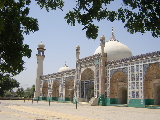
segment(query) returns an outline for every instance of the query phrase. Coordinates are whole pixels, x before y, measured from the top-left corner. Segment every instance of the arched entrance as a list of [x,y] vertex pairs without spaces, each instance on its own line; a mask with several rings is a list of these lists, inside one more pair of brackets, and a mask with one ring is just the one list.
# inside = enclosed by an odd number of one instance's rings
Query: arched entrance
[[57,79],[56,81],[54,81],[52,88],[53,92],[52,90],[52,100],[56,100],[57,102],[59,95],[59,83]]
[[155,99],[154,104],[156,105],[160,105],[160,85],[156,87],[155,90],[155,94],[154,101]]
[[127,104],[127,78],[126,74],[121,71],[118,71],[114,73],[110,80],[110,104]]
[[123,87],[119,89],[118,94],[118,104],[127,104],[127,91],[126,87]]
[[[43,85],[42,89],[42,93],[43,97],[46,97],[47,97],[48,93],[48,82],[44,82]],[[42,97],[42,99],[43,99],[43,98]],[[46,98],[44,98],[44,99],[45,99]]]
[[68,79],[65,84],[65,101],[73,101],[74,93],[74,83],[73,79]]
[[86,69],[82,72],[81,77],[80,89],[81,89],[80,93],[81,99],[80,97],[79,101],[88,102],[93,96],[94,98],[94,71],[89,68]]
[[149,66],[145,75],[144,80],[144,91],[145,105],[160,105],[160,101],[159,103],[160,97],[160,68],[159,63],[155,63],[153,64],[149,64]]

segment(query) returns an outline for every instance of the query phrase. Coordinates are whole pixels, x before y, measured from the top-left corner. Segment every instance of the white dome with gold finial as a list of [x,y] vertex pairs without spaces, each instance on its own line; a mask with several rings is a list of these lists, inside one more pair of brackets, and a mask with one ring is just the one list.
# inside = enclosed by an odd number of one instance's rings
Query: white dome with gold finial
[[[117,60],[130,57],[132,56],[132,53],[128,47],[117,40],[116,41],[113,31],[113,27],[112,29],[112,35],[110,39],[110,40],[105,43],[104,52],[105,53],[107,53],[107,61]],[[95,50],[94,55],[100,53],[101,53],[101,46],[100,46]]]
[[66,63],[65,61],[65,66],[62,67],[57,71],[60,72],[71,70],[66,64]]

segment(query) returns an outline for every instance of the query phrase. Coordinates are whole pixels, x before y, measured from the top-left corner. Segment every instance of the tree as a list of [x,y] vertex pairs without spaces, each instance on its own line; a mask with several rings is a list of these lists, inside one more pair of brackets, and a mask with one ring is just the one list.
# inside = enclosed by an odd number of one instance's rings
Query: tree
[[35,89],[35,85],[32,85],[31,89],[31,93],[33,97],[34,95]]
[[7,74],[5,75],[1,75],[0,73],[0,96],[3,97],[5,92],[6,91],[7,91],[11,90],[16,87],[19,87],[19,82],[18,82],[14,79],[10,77],[11,76]]
[[12,95],[10,91],[10,90],[6,91],[5,90],[4,97],[11,97]]
[[29,13],[29,8],[27,7],[30,3],[30,1],[29,0],[23,1],[25,0],[20,0],[17,2],[16,2],[13,0],[6,0],[2,9],[0,9],[0,17],[3,18],[3,24],[2,29],[0,32],[0,73],[9,73],[13,75],[15,75],[21,72],[24,68],[23,66],[24,62],[22,59],[22,57],[30,57],[31,55],[31,50],[28,45],[24,44],[23,43],[24,37],[23,39],[23,34],[29,34],[30,32],[34,32],[38,30],[38,26],[37,19],[32,18],[27,16]]
[[12,90],[7,90],[9,91],[5,91],[4,96],[5,97],[14,97],[15,96],[15,92]]
[[[113,11],[108,9],[108,5],[112,5],[112,3],[117,1],[111,0],[77,0],[75,7],[73,10],[66,14],[65,18],[68,24],[75,26],[76,21],[84,26],[83,30],[86,30],[86,36],[89,38],[96,39],[98,35],[98,27],[92,21],[100,21],[106,19],[112,22],[116,20],[122,21],[126,25],[124,25],[130,33],[140,32],[144,33],[146,31],[151,31],[153,37],[160,37],[160,0],[122,0],[122,4]],[[0,71],[3,75],[8,74],[15,75],[20,73],[24,69],[23,65],[24,65],[23,57],[31,57],[31,50],[27,44],[23,44],[24,37],[22,36],[25,34],[29,35],[30,32],[34,32],[38,31],[38,20],[28,16],[29,12],[29,5],[31,4],[31,0],[0,0]],[[36,0],[38,5],[42,8],[46,8],[47,11],[53,10],[60,9],[64,6],[63,0]]]
[[86,36],[89,38],[96,39],[98,35],[98,26],[93,25],[93,21],[100,21],[106,19],[112,22],[116,20],[120,20],[124,23],[125,23],[124,27],[126,27],[128,31],[129,32],[133,34],[134,33],[138,32],[145,33],[145,31],[151,31],[153,37],[160,37],[160,0],[122,0],[121,6],[120,7],[116,9],[116,7],[114,6],[116,10],[114,11],[108,10],[108,5],[112,5],[112,3],[117,1],[111,0],[77,0],[77,3],[75,8],[73,8],[73,11],[68,11],[70,12],[66,14],[65,18],[67,21],[67,23],[72,24],[70,25],[75,26],[76,21],[84,26],[83,30],[86,29]]
[[[23,44],[24,37],[22,36],[25,34],[29,35],[30,32],[34,32],[38,30],[38,20],[31,17],[28,17],[29,11],[29,6],[31,2],[31,0],[0,0],[0,73],[2,73],[2,75],[8,74],[12,75],[16,75],[23,71],[24,69],[23,64],[24,66],[24,62],[21,58],[26,57],[30,58],[31,54],[31,50],[27,44]],[[53,0],[49,0],[45,2],[47,0],[40,0],[37,3],[41,8],[45,7],[47,10],[52,9],[52,10],[57,8],[55,7],[61,8],[62,5],[63,7],[63,2],[59,0],[57,0],[53,2]]]
[[21,97],[25,96],[24,95],[24,90],[21,86],[21,88],[18,88],[16,92],[16,96]]
[[27,97],[32,98],[34,96],[35,86],[36,85],[32,85],[32,87],[30,88],[28,87],[24,92],[24,97]]
[[24,92],[24,97],[27,97],[25,98],[29,97],[30,99],[31,95],[31,89],[28,87]]

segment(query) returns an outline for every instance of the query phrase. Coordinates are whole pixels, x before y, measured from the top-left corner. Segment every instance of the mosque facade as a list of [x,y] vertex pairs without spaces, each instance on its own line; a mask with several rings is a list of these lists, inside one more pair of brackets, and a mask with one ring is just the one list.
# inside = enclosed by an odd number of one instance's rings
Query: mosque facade
[[80,52],[80,46],[76,47],[76,69],[70,69],[66,64],[60,68],[58,72],[53,74],[43,75],[43,61],[45,57],[44,52],[45,51],[43,43],[40,43],[37,48],[38,52],[37,57],[37,69],[36,88],[34,97],[39,100],[46,100],[63,102],[72,101],[73,103],[78,102],[88,102],[92,105],[99,105],[108,106],[125,104],[126,106],[133,107],[145,107],[149,105],[160,105],[160,51],[154,52],[133,56],[131,51],[128,47],[117,40],[116,39],[112,29],[112,34],[110,40],[106,42],[104,35],[100,39],[100,46],[95,50],[94,55],[83,58],[79,58]]

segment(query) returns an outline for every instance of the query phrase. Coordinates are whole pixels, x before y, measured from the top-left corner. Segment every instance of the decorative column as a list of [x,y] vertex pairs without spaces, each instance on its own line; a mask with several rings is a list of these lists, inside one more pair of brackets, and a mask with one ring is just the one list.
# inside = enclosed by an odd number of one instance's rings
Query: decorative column
[[75,103],[79,100],[77,98],[79,97],[78,93],[79,95],[79,85],[77,85],[77,80],[79,80],[79,76],[78,78],[79,74],[79,65],[77,63],[78,59],[79,61],[80,50],[80,46],[78,46],[80,45],[76,46],[76,70],[74,82],[74,94],[73,103]]
[[43,61],[45,57],[44,52],[46,49],[44,49],[45,45],[41,42],[38,46],[37,51],[38,49],[38,54],[36,54],[37,58],[37,74],[36,78],[35,91],[34,97],[35,99],[39,99],[40,95],[41,97],[40,92],[40,87],[41,81],[40,76],[44,75],[43,74]]
[[105,94],[105,65],[106,57],[104,51],[105,43],[105,39],[104,34],[103,37],[102,35],[100,39],[101,43],[100,42],[101,50],[101,61],[100,66],[101,64],[100,69],[100,96],[98,102],[99,105],[105,105],[105,98],[104,100]]
[[80,45],[76,46],[76,63],[78,59],[79,59],[80,51],[80,46],[78,46]]

